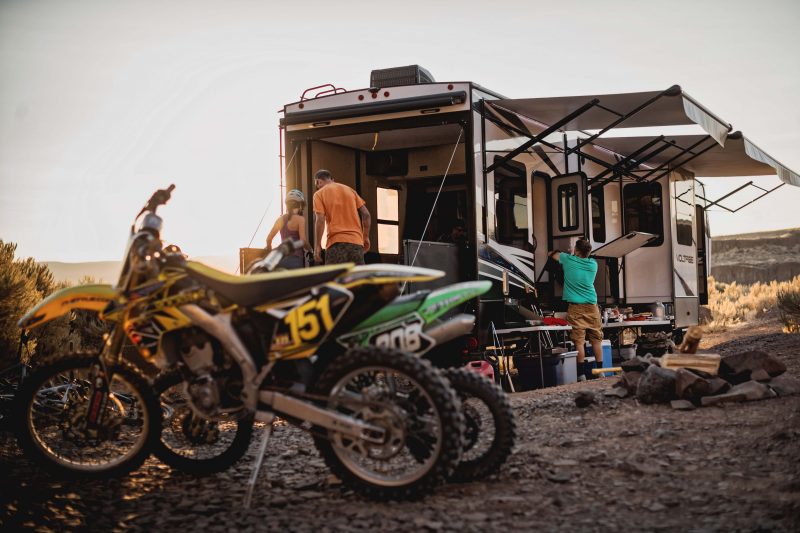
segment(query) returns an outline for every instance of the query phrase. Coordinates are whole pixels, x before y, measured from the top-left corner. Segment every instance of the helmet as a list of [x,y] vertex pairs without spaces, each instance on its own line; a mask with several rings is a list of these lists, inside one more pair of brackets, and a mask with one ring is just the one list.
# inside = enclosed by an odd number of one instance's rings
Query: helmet
[[285,202],[293,201],[301,204],[305,204],[305,199],[303,194],[300,190],[296,189],[291,189],[293,190],[288,191],[285,198]]

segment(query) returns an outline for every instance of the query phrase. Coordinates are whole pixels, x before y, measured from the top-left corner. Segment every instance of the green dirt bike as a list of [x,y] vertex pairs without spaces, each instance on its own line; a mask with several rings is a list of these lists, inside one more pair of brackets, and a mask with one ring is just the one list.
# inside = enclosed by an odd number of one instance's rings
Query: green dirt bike
[[[347,347],[380,347],[399,350],[424,357],[440,368],[461,364],[464,336],[473,331],[474,316],[466,314],[444,317],[454,309],[488,290],[489,282],[467,282],[453,285],[434,291],[423,291],[399,297],[353,328],[320,346],[317,368],[323,368],[326,360],[336,359]],[[226,469],[246,453],[252,433],[252,420],[242,420],[222,425],[193,415],[180,389],[181,378],[175,371],[158,376],[155,386],[163,404],[170,404],[175,414],[165,420],[161,442],[153,449],[158,458],[171,466],[196,475],[205,475]],[[450,368],[444,373],[460,397],[466,422],[464,454],[451,479],[461,481],[477,479],[496,471],[509,455],[514,441],[515,423],[508,399],[504,392],[491,381],[465,368]],[[249,268],[249,273],[271,271],[284,257],[302,244],[287,241]],[[302,369],[294,369],[299,375],[304,373]],[[307,376],[314,372],[306,369]]]

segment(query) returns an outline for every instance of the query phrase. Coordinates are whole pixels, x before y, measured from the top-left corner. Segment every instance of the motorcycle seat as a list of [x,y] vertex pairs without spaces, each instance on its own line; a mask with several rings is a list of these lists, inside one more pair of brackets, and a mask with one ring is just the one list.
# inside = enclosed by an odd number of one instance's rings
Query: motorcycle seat
[[307,290],[313,287],[332,280],[351,269],[354,265],[350,263],[330,265],[301,269],[287,270],[243,276],[239,276],[220,271],[201,263],[189,261],[186,264],[187,275],[214,291],[220,296],[240,306],[251,307],[282,299]]

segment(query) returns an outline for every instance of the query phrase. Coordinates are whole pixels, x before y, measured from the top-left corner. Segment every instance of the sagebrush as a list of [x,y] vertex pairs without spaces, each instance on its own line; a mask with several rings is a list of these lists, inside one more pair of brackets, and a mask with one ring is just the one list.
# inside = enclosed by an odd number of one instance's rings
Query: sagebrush
[[[709,301],[708,306],[712,314],[712,320],[706,326],[706,331],[723,331],[729,326],[747,322],[764,315],[779,306],[779,295],[783,295],[784,300],[789,302],[792,298],[796,298],[795,302],[800,302],[800,275],[790,281],[782,282],[773,281],[768,283],[759,282],[752,285],[741,285],[735,282],[728,284],[715,281],[713,277],[709,277]],[[781,310],[782,316],[792,316],[786,314]]]

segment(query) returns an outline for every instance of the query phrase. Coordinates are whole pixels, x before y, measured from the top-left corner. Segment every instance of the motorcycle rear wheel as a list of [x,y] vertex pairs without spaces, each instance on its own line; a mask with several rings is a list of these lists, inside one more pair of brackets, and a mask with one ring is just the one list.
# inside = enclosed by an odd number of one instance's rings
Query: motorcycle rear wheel
[[138,468],[145,460],[160,436],[161,424],[161,411],[151,387],[136,370],[126,365],[117,365],[109,369],[113,376],[109,382],[103,421],[97,429],[87,430],[85,424],[91,387],[88,380],[93,366],[98,362],[97,356],[77,353],[43,363],[25,380],[15,399],[15,409],[17,436],[21,448],[35,463],[53,475],[69,478],[104,478],[124,475]]
[[[345,437],[329,430],[322,436],[315,437],[315,445],[330,469],[345,485],[369,498],[377,500],[406,500],[422,498],[448,479],[460,460],[464,427],[463,413],[457,396],[443,375],[426,361],[401,352],[373,347],[351,349],[333,361],[324,371],[315,385],[315,392],[329,397],[327,407],[384,428],[386,437],[382,445]],[[358,396],[364,405],[355,408],[348,400]]]
[[457,482],[465,482],[477,480],[497,472],[510,454],[515,441],[516,424],[507,394],[486,378],[466,368],[451,368],[444,373],[459,396],[465,416],[466,431],[465,438],[465,447],[462,458],[451,479]]

